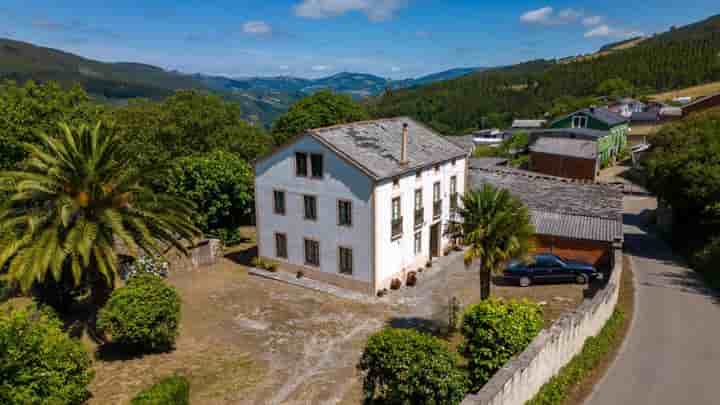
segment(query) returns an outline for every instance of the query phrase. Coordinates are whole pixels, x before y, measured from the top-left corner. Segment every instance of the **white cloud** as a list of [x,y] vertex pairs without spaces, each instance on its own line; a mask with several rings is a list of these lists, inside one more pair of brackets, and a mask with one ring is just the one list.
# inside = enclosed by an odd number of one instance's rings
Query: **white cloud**
[[529,11],[520,16],[520,20],[527,24],[554,25],[560,25],[573,23],[579,20],[584,14],[583,12],[570,8],[565,9],[555,12],[554,8],[548,6],[538,9]]
[[624,39],[635,37],[643,35],[643,33],[638,31],[634,31],[618,28],[613,28],[606,24],[602,24],[588,31],[584,34],[585,38],[608,37]]
[[391,71],[394,72],[398,72],[402,70],[400,67],[393,66],[392,68],[391,66]]
[[520,20],[526,23],[543,23],[549,20],[552,15],[554,11],[552,7],[544,7],[539,9],[526,12],[520,18]]
[[384,21],[392,18],[395,12],[406,6],[408,0],[302,0],[302,3],[298,4],[294,7],[295,14],[300,17],[319,19],[334,17],[355,11],[364,13],[372,21]]
[[582,23],[584,26],[589,27],[593,27],[598,25],[602,23],[604,19],[602,16],[588,16],[583,18]]
[[331,67],[327,65],[316,65],[311,67],[311,70],[317,72],[327,71],[327,70],[331,69]]
[[268,35],[272,33],[272,27],[264,21],[249,21],[243,24],[242,29],[245,34],[254,35]]

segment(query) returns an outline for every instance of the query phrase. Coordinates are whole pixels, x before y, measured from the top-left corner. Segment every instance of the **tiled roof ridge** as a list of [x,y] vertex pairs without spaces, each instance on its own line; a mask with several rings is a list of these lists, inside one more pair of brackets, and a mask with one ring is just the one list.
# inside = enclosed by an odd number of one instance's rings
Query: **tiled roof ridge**
[[366,120],[356,121],[338,124],[322,127],[309,129],[306,131],[316,133],[354,125],[366,125],[375,123],[390,122],[394,121],[411,120],[416,124],[421,125],[419,122],[410,117],[406,116],[400,116],[396,117],[381,118]]
[[559,210],[537,209],[529,208],[530,211],[542,214],[547,214],[560,215],[568,217],[577,217],[597,219],[603,219],[611,221],[622,219],[622,213],[619,213],[616,218],[612,218],[611,216],[607,215],[596,215],[577,213]]

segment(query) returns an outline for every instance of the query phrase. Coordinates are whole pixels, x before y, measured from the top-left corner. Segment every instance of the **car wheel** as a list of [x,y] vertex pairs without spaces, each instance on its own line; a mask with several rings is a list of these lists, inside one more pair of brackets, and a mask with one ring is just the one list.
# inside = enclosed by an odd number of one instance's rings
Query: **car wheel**
[[576,277],[576,282],[579,284],[585,284],[588,282],[588,278],[586,275],[582,274],[578,274]]
[[524,276],[519,279],[519,285],[522,287],[526,287],[530,286],[531,282],[531,279],[528,277]]

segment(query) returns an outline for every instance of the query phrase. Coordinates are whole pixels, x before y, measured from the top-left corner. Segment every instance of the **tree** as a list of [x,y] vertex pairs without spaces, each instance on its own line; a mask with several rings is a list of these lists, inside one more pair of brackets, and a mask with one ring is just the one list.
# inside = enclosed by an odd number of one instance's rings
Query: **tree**
[[140,251],[154,255],[161,254],[169,245],[187,254],[187,248],[183,242],[194,238],[199,232],[191,222],[193,204],[186,200],[153,191],[147,184],[153,175],[159,175],[159,170],[136,170],[129,167],[126,161],[119,159],[119,144],[116,137],[99,123],[92,128],[82,125],[74,129],[62,123],[57,138],[44,134],[39,135],[40,145],[24,144],[29,156],[21,169],[0,173],[0,185],[13,195],[0,209],[0,267],[8,266],[8,277],[26,292],[35,284],[53,280],[58,282],[68,275],[77,286],[84,282],[90,289],[90,301],[96,309],[103,305],[114,285],[118,270],[116,251],[121,244],[128,253],[135,255]]
[[629,82],[623,79],[619,78],[612,78],[604,81],[599,84],[596,89],[596,94],[613,97],[626,97],[634,95],[635,89],[633,85]]
[[47,132],[56,128],[59,121],[71,123],[94,121],[103,113],[104,108],[98,104],[93,104],[88,95],[81,87],[75,86],[69,89],[65,89],[55,82],[40,84],[30,81],[21,86],[10,81],[0,83],[0,169],[7,169],[15,167],[17,163],[25,158],[26,153],[22,146],[23,142],[36,142],[35,132]]
[[490,297],[491,274],[500,271],[503,263],[511,258],[524,255],[529,251],[534,233],[534,228],[531,222],[529,211],[519,199],[513,196],[506,189],[497,189],[485,183],[479,190],[471,190],[462,197],[462,203],[458,211],[460,220],[452,222],[449,228],[449,232],[464,239],[464,243],[469,247],[465,254],[465,263],[468,267],[475,260],[479,261],[481,292],[481,299],[485,300]]
[[182,90],[161,102],[138,100],[131,102],[128,106],[114,110],[109,118],[123,143],[123,154],[139,166],[148,166],[192,155],[209,153],[219,149],[232,152],[248,162],[266,153],[272,143],[268,134],[261,129],[244,121],[238,104],[226,101],[219,97],[194,90]]
[[178,160],[164,182],[163,188],[170,194],[190,199],[198,206],[193,215],[194,223],[207,235],[220,238],[227,244],[237,242],[239,237],[238,228],[243,222],[248,223],[253,210],[253,174],[251,166],[233,153],[218,150],[205,155],[184,157]]
[[279,145],[283,144],[293,137],[309,129],[323,127],[368,119],[369,115],[363,106],[353,101],[349,95],[337,94],[330,91],[322,91],[299,101],[292,106],[287,113],[277,119],[273,125],[272,134],[275,144]]

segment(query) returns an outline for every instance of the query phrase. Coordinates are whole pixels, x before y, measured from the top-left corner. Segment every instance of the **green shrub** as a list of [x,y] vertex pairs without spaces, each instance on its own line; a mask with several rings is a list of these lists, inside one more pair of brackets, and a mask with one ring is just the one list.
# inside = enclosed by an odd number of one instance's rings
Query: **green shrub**
[[709,242],[700,250],[693,255],[691,259],[691,263],[695,270],[701,273],[713,287],[720,288],[720,271],[718,271],[717,263],[720,263],[720,238],[716,237]]
[[13,292],[13,290],[11,286],[8,281],[4,279],[0,276],[0,303],[4,302],[10,298]]
[[189,382],[184,376],[172,376],[166,378],[149,388],[139,393],[132,401],[132,405],[189,405]]
[[114,291],[105,307],[100,311],[98,319],[98,327],[102,332],[110,334],[113,342],[119,344],[132,351],[143,352],[151,352],[168,350],[172,347],[177,336],[180,314],[180,298],[175,289],[165,283],[160,277],[152,275],[140,275],[130,279],[126,286]]
[[252,265],[257,268],[266,270],[271,272],[275,272],[279,266],[278,262],[268,259],[260,257],[255,257],[252,261]]
[[83,404],[90,396],[88,386],[94,375],[90,358],[81,343],[65,334],[61,328],[62,324],[58,318],[48,310],[41,311],[33,308],[0,313],[0,404]]
[[375,400],[389,404],[457,404],[461,402],[466,392],[467,384],[467,377],[457,366],[459,357],[449,350],[443,342],[435,337],[412,330],[388,328],[373,335],[369,338],[358,367],[364,374],[363,388],[366,398],[370,401]]
[[511,301],[507,302],[491,299],[469,307],[464,315],[462,331],[465,340],[460,349],[461,353],[467,358],[470,378],[474,392],[478,391],[494,374],[498,370],[514,356],[524,350],[541,329],[543,325],[542,311],[539,305],[525,301]]
[[534,398],[526,403],[526,405],[558,405],[563,404],[573,388],[582,383],[584,379],[615,346],[617,341],[621,337],[619,333],[624,322],[624,313],[617,309],[612,315],[598,335],[587,339],[581,352],[572,359],[560,372],[541,388]]

